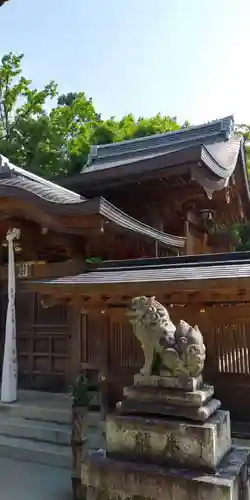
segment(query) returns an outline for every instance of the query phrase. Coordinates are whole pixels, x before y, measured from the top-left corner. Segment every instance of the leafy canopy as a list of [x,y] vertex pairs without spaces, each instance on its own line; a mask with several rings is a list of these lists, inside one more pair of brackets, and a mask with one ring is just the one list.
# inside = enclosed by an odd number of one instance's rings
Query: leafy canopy
[[[159,114],[149,118],[141,117],[137,119],[131,113],[119,120],[112,117],[105,121],[96,110],[91,98],[88,98],[84,92],[71,92],[65,95],[59,95],[56,83],[52,80],[41,90],[32,87],[32,82],[23,75],[22,68],[23,54],[17,55],[10,53],[2,57],[0,68],[0,147],[1,153],[8,157],[12,162],[44,177],[50,178],[56,175],[69,175],[80,171],[86,162],[89,149],[91,144],[103,144],[180,129],[176,117],[163,116]],[[188,122],[184,122],[183,127],[188,126]]]

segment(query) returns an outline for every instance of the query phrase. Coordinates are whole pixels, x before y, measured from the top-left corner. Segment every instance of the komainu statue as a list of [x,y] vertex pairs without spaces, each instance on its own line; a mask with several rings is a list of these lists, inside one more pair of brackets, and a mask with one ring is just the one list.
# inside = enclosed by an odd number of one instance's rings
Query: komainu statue
[[193,377],[197,377],[203,370],[205,358],[205,347],[203,341],[203,337],[197,325],[192,327],[182,319],[177,327],[171,322],[167,309],[153,297],[140,296],[133,298],[130,306],[127,311],[127,315],[132,326],[135,335],[141,343],[144,354],[145,360],[144,366],[140,371],[142,375],[148,376],[154,374],[159,375],[162,371],[166,376],[177,377],[182,376]]

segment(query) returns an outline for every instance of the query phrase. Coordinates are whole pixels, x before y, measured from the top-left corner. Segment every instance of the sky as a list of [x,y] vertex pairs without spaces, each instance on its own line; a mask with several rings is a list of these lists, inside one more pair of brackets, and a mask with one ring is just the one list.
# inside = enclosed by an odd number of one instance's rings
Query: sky
[[237,123],[250,123],[250,107],[248,73],[249,69],[247,62],[250,43],[250,0],[9,0],[0,10],[0,56],[11,51],[24,54],[24,75],[32,80],[34,86],[40,88],[53,78],[58,84],[60,93],[83,91],[92,98],[97,110],[106,118],[113,116],[119,118],[131,112],[136,116],[152,116],[159,112],[171,116],[176,116],[180,123],[187,119],[192,123],[196,124],[233,114]]

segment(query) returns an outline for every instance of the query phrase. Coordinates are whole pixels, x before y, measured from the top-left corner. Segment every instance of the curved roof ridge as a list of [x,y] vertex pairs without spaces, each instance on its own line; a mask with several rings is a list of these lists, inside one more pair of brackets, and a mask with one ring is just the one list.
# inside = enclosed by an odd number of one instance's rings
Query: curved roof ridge
[[133,139],[108,144],[91,146],[86,165],[86,167],[90,166],[96,160],[123,154],[128,152],[132,153],[136,151],[163,146],[167,143],[176,141],[179,142],[192,140],[195,138],[199,138],[200,140],[218,135],[225,140],[229,139],[234,134],[234,119],[233,115],[229,115],[229,116],[199,125],[195,125],[177,130]]
[[[115,145],[121,144],[128,144],[137,143],[143,140],[147,141],[153,138],[158,138],[165,137],[171,135],[180,135],[180,133],[203,128],[216,124],[222,123],[222,122],[233,122],[234,126],[234,115],[229,115],[226,117],[206,122],[202,124],[194,125],[190,125],[189,127],[181,128],[180,129],[162,133],[152,134],[148,136],[141,137],[130,139],[128,139],[114,143],[110,143],[98,145],[92,145],[93,149],[97,147],[98,149],[109,148]],[[223,124],[224,129],[224,123]]]
[[20,178],[26,179],[42,186],[46,188],[51,191],[52,189],[58,195],[69,197],[73,198],[77,201],[86,201],[86,199],[80,195],[51,181],[49,181],[41,177],[11,163],[8,158],[1,154],[0,155],[0,177],[9,177],[13,174]]

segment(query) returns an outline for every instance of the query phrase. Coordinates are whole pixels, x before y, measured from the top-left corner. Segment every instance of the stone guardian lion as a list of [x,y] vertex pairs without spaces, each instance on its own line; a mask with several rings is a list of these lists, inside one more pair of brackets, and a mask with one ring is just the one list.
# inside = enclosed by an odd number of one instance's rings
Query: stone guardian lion
[[144,353],[145,362],[140,371],[141,375],[148,376],[154,374],[159,375],[161,371],[166,376],[178,377],[182,375],[196,377],[202,372],[204,366],[205,356],[205,348],[202,335],[197,326],[192,327],[182,319],[176,329],[170,318],[167,309],[153,297],[140,296],[132,299],[131,304],[127,311],[128,318],[133,328],[133,332],[140,342]]

